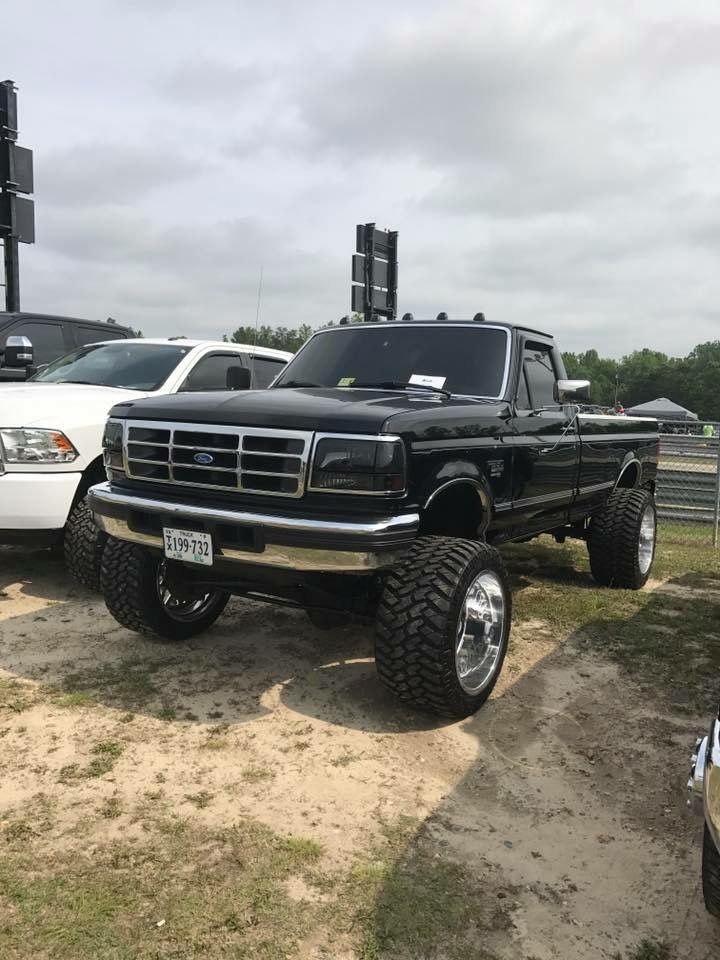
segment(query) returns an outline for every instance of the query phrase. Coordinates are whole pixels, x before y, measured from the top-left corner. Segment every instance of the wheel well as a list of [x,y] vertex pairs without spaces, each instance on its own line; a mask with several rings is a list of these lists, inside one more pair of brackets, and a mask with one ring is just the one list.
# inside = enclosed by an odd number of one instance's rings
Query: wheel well
[[433,497],[421,516],[420,535],[440,535],[472,539],[477,539],[485,525],[486,517],[480,493],[475,485],[469,481],[455,483]]
[[99,456],[88,465],[85,470],[78,485],[73,501],[73,507],[85,496],[89,488],[95,484],[101,482],[106,479],[105,471],[102,456]]
[[641,468],[640,463],[636,460],[632,460],[623,468],[616,484],[616,488],[628,488],[633,489],[638,486],[641,473]]

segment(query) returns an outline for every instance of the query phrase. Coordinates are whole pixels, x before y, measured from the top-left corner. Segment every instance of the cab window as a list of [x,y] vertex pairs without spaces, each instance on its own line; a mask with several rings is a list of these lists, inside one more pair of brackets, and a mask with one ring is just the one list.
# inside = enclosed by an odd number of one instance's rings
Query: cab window
[[202,358],[188,375],[180,388],[180,392],[209,391],[228,390],[227,383],[228,370],[233,367],[244,366],[241,356],[236,354],[212,354]]
[[554,367],[551,347],[544,344],[527,342],[524,347],[522,367],[527,384],[527,389],[529,393],[530,409],[537,409],[545,407],[556,406],[555,391],[556,375]]

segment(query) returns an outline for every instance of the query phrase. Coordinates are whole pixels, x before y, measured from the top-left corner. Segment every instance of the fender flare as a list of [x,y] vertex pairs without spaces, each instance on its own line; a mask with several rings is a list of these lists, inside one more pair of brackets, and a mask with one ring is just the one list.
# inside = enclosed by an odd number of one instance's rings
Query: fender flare
[[637,457],[634,451],[630,451],[625,457],[619,473],[612,490],[616,490],[625,472],[632,467],[636,467],[637,471],[637,479],[634,489],[638,489],[641,485],[642,481],[642,475],[643,471],[641,462]]
[[484,534],[491,520],[493,511],[493,503],[491,494],[486,484],[481,476],[462,475],[446,480],[433,488],[421,503],[421,515],[425,512],[436,498],[450,488],[457,485],[468,485],[474,490],[480,501],[482,514],[482,524],[479,532]]

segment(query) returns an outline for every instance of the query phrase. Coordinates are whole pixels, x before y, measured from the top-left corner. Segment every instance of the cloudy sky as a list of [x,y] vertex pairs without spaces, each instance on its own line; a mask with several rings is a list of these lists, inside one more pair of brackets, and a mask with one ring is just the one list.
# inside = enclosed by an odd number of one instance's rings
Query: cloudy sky
[[265,267],[261,322],[275,325],[322,324],[349,311],[349,267],[356,222],[372,220],[400,231],[399,308],[425,317],[439,312],[527,322],[554,330],[566,348],[618,355],[645,346],[683,355],[697,342],[720,337],[720,295],[720,10],[716,0],[497,0],[400,0],[346,4],[321,0],[66,0],[26,0],[21,15],[3,16],[0,73],[19,84],[20,142],[35,151],[37,245],[21,249],[22,307],[103,319],[109,314],[152,335],[218,335],[255,320],[258,273]]

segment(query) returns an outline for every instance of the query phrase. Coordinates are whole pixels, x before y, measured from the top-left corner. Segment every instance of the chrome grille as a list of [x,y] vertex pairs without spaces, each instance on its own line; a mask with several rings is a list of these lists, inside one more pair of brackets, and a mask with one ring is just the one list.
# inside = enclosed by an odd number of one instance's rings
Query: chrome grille
[[313,437],[311,432],[244,427],[162,423],[151,421],[126,421],[124,438],[124,455],[127,475],[137,480],[298,498],[304,493],[306,471]]

